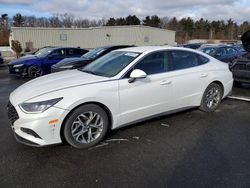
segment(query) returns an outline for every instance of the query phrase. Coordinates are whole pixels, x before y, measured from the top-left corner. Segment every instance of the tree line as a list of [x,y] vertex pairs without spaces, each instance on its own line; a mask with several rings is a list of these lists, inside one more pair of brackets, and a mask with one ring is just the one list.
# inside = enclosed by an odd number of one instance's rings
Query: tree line
[[110,26],[133,25],[142,25],[172,30],[176,31],[176,41],[179,43],[184,43],[188,40],[193,39],[239,39],[239,36],[243,34],[246,31],[250,29],[250,22],[246,21],[240,24],[231,19],[227,20],[218,20],[210,21],[206,19],[202,18],[195,20],[189,17],[180,19],[178,19],[175,17],[159,17],[156,15],[151,16],[147,16],[143,19],[138,18],[136,15],[130,15],[126,17],[122,17],[116,18],[112,17],[106,20],[105,19],[93,20],[82,18],[77,17],[72,14],[64,13],[66,14],[54,14],[50,17],[46,17],[24,16],[18,13],[11,18],[9,18],[7,14],[2,14],[0,18],[0,45],[8,45],[8,40],[10,31],[10,27],[42,27],[65,28],[84,28],[102,26]]

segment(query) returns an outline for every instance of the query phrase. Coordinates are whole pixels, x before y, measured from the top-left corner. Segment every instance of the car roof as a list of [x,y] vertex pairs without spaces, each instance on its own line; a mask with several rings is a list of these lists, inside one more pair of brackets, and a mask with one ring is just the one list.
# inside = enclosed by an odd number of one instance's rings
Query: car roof
[[133,47],[133,45],[108,45],[104,46],[95,47],[98,48],[108,49],[113,48],[120,48],[129,47]]
[[129,52],[133,52],[142,53],[148,51],[166,50],[173,49],[181,49],[189,51],[196,51],[188,48],[180,47],[164,46],[142,46],[140,47],[132,47],[124,49],[119,49],[115,51],[123,51],[125,50]]
[[53,50],[58,49],[80,49],[84,50],[86,49],[74,47],[54,47],[50,46],[52,47],[49,46],[48,47],[44,47],[40,49],[42,49],[45,48]]
[[115,51],[124,51],[126,50],[128,52],[132,52],[141,53],[153,51],[164,50],[182,50],[189,51],[193,52],[200,53],[199,51],[189,48],[181,47],[175,47],[166,45],[164,46],[148,46],[134,47],[123,49],[119,49]]
[[231,45],[221,44],[207,44],[203,45],[199,48],[216,48],[227,47],[231,47]]

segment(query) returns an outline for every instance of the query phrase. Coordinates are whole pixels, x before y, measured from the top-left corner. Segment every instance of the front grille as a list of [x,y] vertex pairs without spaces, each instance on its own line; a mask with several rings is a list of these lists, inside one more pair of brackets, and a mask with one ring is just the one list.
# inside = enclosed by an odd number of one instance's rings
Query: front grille
[[7,106],[8,112],[8,118],[11,124],[12,125],[13,125],[15,121],[19,119],[18,113],[17,112],[13,105],[9,102]]

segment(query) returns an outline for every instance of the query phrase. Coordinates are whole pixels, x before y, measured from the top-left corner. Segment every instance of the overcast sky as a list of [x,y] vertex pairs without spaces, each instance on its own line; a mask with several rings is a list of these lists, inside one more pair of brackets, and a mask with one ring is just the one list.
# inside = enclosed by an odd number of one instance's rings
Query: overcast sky
[[130,14],[134,14],[141,18],[143,18],[148,15],[157,15],[161,17],[174,17],[180,18],[189,16],[195,19],[198,19],[202,17],[211,20],[226,20],[230,18],[237,22],[250,21],[250,0],[0,0],[0,14],[7,13],[10,17],[19,12],[23,15],[33,15],[38,17],[43,16],[47,17],[52,15],[54,13],[72,13],[83,18],[98,19],[113,17],[125,17]]

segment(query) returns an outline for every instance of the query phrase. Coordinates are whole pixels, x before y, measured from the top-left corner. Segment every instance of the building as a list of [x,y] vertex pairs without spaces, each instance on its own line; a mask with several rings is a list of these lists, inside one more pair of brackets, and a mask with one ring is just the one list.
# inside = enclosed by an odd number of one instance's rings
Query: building
[[242,42],[239,40],[219,39],[193,39],[188,41],[187,40],[187,44],[200,43],[215,44],[223,44],[221,43],[226,44],[238,44]]
[[18,40],[22,45],[23,49],[27,48],[34,49],[40,48],[46,46],[58,46],[79,47],[83,48],[90,49],[94,48],[98,46],[123,44],[140,46],[147,45],[175,45],[175,31],[168,30],[151,27],[140,25],[134,26],[109,26],[86,28],[48,28],[26,27],[12,27],[11,29],[10,40]]

